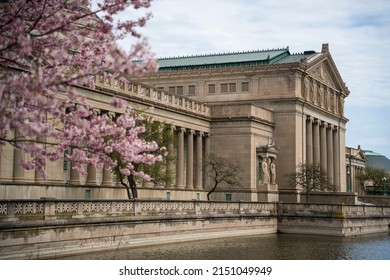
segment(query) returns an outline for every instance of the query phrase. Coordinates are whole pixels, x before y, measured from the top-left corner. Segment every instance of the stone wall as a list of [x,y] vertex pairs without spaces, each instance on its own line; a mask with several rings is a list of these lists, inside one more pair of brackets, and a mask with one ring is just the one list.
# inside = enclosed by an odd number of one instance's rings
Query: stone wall
[[236,202],[202,201],[120,200],[115,201],[91,200],[0,200],[0,259],[38,259],[103,250],[112,250],[140,246],[235,236],[283,233],[309,234],[343,236],[388,232],[390,223],[390,207],[361,205],[307,204],[282,203]]
[[280,203],[278,206],[278,232],[283,233],[306,234],[341,236],[349,236],[378,233],[389,232],[390,226],[390,207],[359,205],[361,206],[353,205],[315,204],[288,204]]
[[376,205],[381,205],[390,206],[390,196],[386,196],[370,195],[362,195],[358,197],[360,201]]
[[0,259],[22,259],[55,258],[55,256],[94,251],[148,245],[233,236],[277,233],[276,204],[271,203],[223,202],[177,201],[105,201],[81,201],[30,200],[26,201],[0,201]]

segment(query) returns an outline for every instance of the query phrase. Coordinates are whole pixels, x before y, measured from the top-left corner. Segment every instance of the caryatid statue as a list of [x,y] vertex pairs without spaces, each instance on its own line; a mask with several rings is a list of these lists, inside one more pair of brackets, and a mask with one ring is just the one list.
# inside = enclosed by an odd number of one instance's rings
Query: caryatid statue
[[273,159],[271,159],[270,167],[271,175],[271,184],[276,184],[276,166]]
[[268,168],[268,165],[266,160],[268,159],[264,158],[263,157],[262,164],[263,179],[263,183],[270,183],[270,176]]

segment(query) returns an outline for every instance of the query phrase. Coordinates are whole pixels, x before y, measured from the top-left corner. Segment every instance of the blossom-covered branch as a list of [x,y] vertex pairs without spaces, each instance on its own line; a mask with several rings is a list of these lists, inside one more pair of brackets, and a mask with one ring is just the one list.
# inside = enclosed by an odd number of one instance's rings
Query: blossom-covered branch
[[[133,172],[131,162],[143,162],[151,164],[158,159],[148,153],[158,148],[155,143],[141,140],[138,135],[145,128],[136,126],[131,111],[127,107],[118,118],[110,118],[105,114],[97,115],[84,97],[78,95],[74,86],[85,85],[93,86],[91,77],[102,74],[118,77],[125,75],[135,76],[157,70],[156,62],[145,41],[136,29],[144,25],[150,14],[140,19],[114,23],[114,16],[131,8],[146,8],[150,6],[150,0],[109,0],[99,1],[94,10],[89,0],[52,0],[38,1],[17,0],[1,2],[0,10],[0,145],[10,144],[27,153],[29,157],[20,163],[27,169],[36,169],[45,175],[45,160],[60,160],[66,151],[72,151],[69,157],[77,171],[83,172],[82,164],[111,168],[117,165],[118,161],[129,162],[128,166],[122,168],[124,175]],[[128,35],[134,36],[139,40],[126,51],[116,45],[115,40]],[[114,152],[118,154],[117,160],[113,160],[109,155]],[[124,103],[115,101],[119,109],[123,108]]]

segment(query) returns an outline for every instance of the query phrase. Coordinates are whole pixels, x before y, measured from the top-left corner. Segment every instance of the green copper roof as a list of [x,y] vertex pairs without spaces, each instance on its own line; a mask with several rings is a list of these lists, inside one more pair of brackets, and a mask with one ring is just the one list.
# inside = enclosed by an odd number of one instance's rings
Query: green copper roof
[[378,153],[374,152],[370,150],[365,150],[363,151],[366,157],[367,156],[385,156]]
[[216,68],[227,67],[248,66],[268,64],[273,64],[287,57],[291,56],[288,47],[281,49],[245,52],[229,53],[181,57],[165,58],[158,59],[157,61],[159,65],[159,71],[167,71],[184,70],[199,69]]
[[376,168],[382,169],[390,173],[390,159],[389,159],[385,156],[375,152],[368,150],[363,150],[364,153],[367,161],[366,162],[366,166]]
[[306,51],[306,52],[299,54],[293,54],[285,57],[277,61],[276,63],[293,63],[302,61],[306,59],[310,59],[312,57],[319,54],[313,51]]

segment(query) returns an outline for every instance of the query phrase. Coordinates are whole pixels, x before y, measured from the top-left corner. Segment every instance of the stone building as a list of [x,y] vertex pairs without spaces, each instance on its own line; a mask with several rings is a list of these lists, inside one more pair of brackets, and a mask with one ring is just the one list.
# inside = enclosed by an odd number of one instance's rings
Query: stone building
[[[240,188],[223,185],[217,189],[212,198],[219,200],[274,201],[299,201],[300,190],[288,185],[285,175],[295,170],[300,163],[320,163],[339,192],[347,192],[345,150],[345,128],[347,120],[344,115],[344,100],[349,93],[329,52],[328,44],[323,44],[321,52],[308,51],[298,54],[291,54],[288,48],[259,51],[158,59],[160,67],[158,72],[139,78],[131,83],[107,79],[103,76],[95,78],[96,89],[92,90],[81,86],[77,89],[79,93],[87,97],[97,109],[109,110],[108,101],[114,95],[119,95],[136,108],[154,107],[152,114],[157,118],[170,123],[178,138],[176,146],[171,148],[176,155],[176,166],[171,166],[176,172],[175,181],[171,184],[156,186],[146,184],[140,187],[139,197],[166,199],[205,199],[208,187],[208,180],[201,167],[202,160],[211,152],[239,163],[244,171]],[[49,178],[45,181],[33,172],[22,170],[17,161],[24,156],[9,146],[3,146],[0,159],[0,198],[38,198],[42,197],[111,199],[126,198],[125,191],[113,183],[109,171],[87,168],[89,176],[81,177],[73,171],[69,163],[62,161],[48,164]]]
[[[272,160],[276,164],[279,176],[277,180],[280,199],[286,201],[297,201],[298,190],[288,184],[284,175],[294,171],[299,163],[319,163],[326,171],[331,182],[342,192],[346,191],[345,148],[345,132],[347,120],[344,115],[344,100],[350,93],[339,73],[330,53],[328,44],[323,44],[321,52],[309,51],[291,55],[288,48],[260,51],[168,58],[158,60],[160,67],[159,72],[143,77],[138,81],[180,96],[184,96],[211,106],[213,118],[210,139],[211,150],[237,160],[245,167],[248,187],[253,188],[258,183],[260,164],[265,159],[267,165]],[[259,151],[267,148],[271,144],[277,152],[270,155]],[[267,185],[259,188],[270,190]]]
[[366,157],[363,151],[359,145],[357,148],[346,147],[346,165],[347,183],[347,192],[354,192],[360,195],[364,195],[364,190],[359,184],[358,180],[356,179],[356,175],[363,172],[366,167]]

